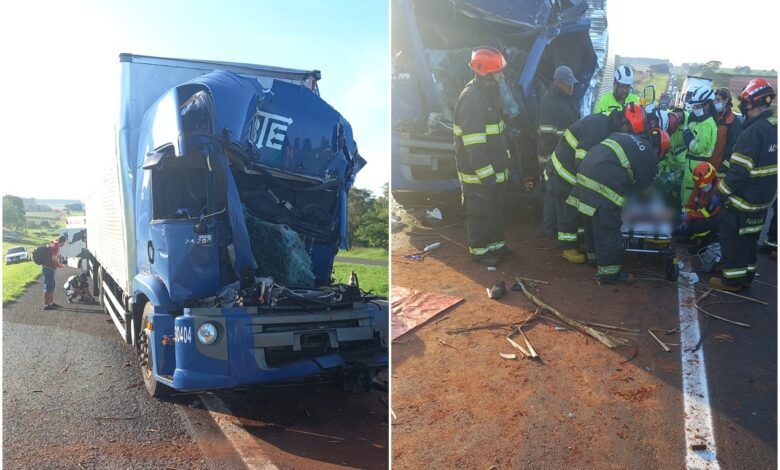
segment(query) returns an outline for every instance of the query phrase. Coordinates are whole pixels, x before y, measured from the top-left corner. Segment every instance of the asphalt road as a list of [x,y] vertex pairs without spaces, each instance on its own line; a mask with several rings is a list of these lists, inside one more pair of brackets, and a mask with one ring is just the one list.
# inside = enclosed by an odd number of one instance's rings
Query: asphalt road
[[[213,393],[230,409],[230,416],[218,416],[218,420],[230,419],[236,423],[242,436],[228,440],[197,394],[182,394],[160,401],[147,396],[132,347],[123,343],[110,318],[97,306],[67,303],[61,287],[55,291],[55,301],[64,307],[54,311],[42,311],[42,287],[40,279],[16,302],[3,308],[3,469],[38,468],[239,469],[247,466],[237,450],[236,440],[249,441],[249,448],[262,453],[278,468],[381,468],[387,466],[387,393],[377,391],[354,395],[328,383],[308,387],[247,389]],[[57,286],[61,286],[75,270],[66,268],[57,271]]]

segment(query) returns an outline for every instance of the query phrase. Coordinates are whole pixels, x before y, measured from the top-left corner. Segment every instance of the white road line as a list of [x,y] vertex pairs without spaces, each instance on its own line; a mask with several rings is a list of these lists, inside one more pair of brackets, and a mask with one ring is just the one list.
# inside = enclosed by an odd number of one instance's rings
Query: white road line
[[260,446],[256,443],[256,438],[249,433],[239,424],[238,420],[227,407],[222,400],[213,394],[207,393],[200,393],[198,396],[214,420],[220,428],[227,440],[232,444],[236,451],[250,470],[278,470],[278,467],[273,463]]
[[[696,353],[692,352],[700,338],[700,331],[697,311],[694,306],[695,300],[695,291],[693,287],[679,285],[678,290],[678,296],[681,334],[680,332],[682,375],[682,383],[684,403],[684,412],[686,451],[686,468],[700,470],[719,470],[708,390],[704,357],[703,346]],[[692,450],[691,445],[707,445],[705,450]]]

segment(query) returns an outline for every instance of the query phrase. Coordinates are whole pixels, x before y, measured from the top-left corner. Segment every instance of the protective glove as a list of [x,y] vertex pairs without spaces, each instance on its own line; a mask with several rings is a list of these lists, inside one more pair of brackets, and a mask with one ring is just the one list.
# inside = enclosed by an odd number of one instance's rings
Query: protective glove
[[494,174],[485,178],[481,178],[480,180],[483,185],[491,186],[495,186],[497,184],[496,175]]
[[720,205],[721,201],[720,196],[716,193],[714,193],[710,203],[707,210],[711,211],[715,208]]
[[690,129],[685,129],[683,132],[683,136],[684,142],[687,148],[691,144],[689,143],[695,139],[694,135]]

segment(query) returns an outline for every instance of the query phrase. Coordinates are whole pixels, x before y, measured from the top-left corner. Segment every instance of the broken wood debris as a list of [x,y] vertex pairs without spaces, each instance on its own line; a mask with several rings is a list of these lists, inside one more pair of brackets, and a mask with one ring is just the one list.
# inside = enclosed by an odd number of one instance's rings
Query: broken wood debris
[[640,330],[614,326],[597,323],[593,322],[585,321],[580,320],[580,323],[589,326],[614,330],[628,332],[636,333],[640,333]]
[[670,352],[671,350],[668,345],[661,340],[655,335],[651,329],[647,329],[648,332],[662,348],[665,352]]
[[518,326],[517,329],[518,333],[522,336],[527,346],[529,353],[530,351],[531,358],[535,358],[539,357],[535,350],[526,336]]
[[638,354],[638,347],[635,346],[634,349],[633,354],[627,359],[623,361],[620,361],[620,364],[625,364],[633,360]]
[[518,283],[521,287],[523,294],[530,300],[537,305],[542,308],[542,311],[547,311],[571,327],[598,340],[611,349],[628,342],[621,338],[616,338],[608,334],[604,334],[590,327],[568,317],[562,314],[554,308],[547,304],[530,292],[522,280],[518,280]]
[[516,360],[517,358],[516,354],[512,354],[502,353],[499,352],[499,354],[503,359],[510,360]]
[[748,324],[728,319],[711,313],[699,306],[695,304],[695,308],[705,314],[713,318],[729,323],[746,328],[752,327]]
[[522,346],[509,337],[505,338],[509,341],[512,346],[523,354],[523,356],[527,358],[531,356],[530,352],[526,351]]
[[455,346],[449,344],[442,340],[437,338],[440,343],[445,346],[449,347],[453,349],[458,350],[458,348],[454,347]]

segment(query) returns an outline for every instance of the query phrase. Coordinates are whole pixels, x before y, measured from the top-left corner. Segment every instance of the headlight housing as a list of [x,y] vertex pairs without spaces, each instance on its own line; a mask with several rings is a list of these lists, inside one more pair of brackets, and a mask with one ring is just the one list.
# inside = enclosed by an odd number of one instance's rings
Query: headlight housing
[[218,336],[218,332],[216,327],[213,323],[205,322],[198,328],[197,335],[198,341],[205,345],[211,345],[216,341]]

